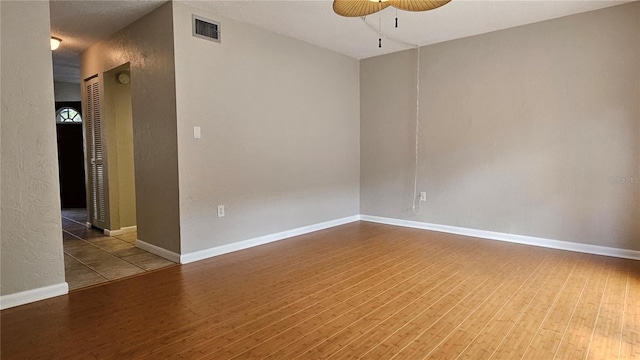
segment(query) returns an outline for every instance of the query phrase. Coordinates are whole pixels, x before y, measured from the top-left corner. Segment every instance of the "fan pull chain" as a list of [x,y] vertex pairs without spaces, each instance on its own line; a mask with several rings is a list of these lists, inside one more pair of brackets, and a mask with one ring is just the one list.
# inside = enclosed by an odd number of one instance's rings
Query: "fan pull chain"
[[398,9],[396,7],[395,11],[396,13],[395,22],[395,28],[398,28]]
[[382,5],[382,0],[380,0],[378,1],[379,5],[379,12],[378,10],[379,18],[378,34],[379,36],[379,48],[381,48],[382,47],[381,42],[381,9],[382,11],[381,3]]

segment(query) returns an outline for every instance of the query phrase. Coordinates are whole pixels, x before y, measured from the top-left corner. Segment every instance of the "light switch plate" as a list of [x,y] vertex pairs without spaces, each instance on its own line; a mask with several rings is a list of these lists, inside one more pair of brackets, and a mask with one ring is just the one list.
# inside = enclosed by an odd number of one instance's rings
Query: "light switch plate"
[[201,138],[201,128],[198,126],[194,126],[193,135],[195,139],[197,139]]

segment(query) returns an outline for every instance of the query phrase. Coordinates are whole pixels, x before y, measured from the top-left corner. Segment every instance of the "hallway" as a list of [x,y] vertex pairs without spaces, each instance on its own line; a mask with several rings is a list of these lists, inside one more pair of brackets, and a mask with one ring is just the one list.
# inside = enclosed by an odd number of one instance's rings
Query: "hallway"
[[65,268],[65,278],[70,290],[74,290],[124,278],[163,268],[177,265],[172,262],[156,255],[135,247],[135,243],[137,236],[137,232],[131,232],[113,237],[106,236],[96,228],[88,229],[84,224],[87,218],[86,209],[62,209],[62,220]]

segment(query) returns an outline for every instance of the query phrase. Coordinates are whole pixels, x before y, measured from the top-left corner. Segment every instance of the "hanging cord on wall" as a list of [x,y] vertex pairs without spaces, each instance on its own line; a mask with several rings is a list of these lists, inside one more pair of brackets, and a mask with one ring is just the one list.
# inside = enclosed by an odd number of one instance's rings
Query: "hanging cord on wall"
[[[417,52],[416,59],[416,98],[415,141],[414,166],[414,186],[412,208],[414,214],[419,215],[421,212],[421,203],[420,201],[416,207],[416,201],[418,198],[417,186],[418,178],[419,148],[420,112],[419,114],[420,106],[420,48],[418,45],[409,43],[384,35],[378,27],[379,40],[383,37],[388,40],[399,44],[415,48]],[[366,17],[362,16],[361,19],[372,31],[376,32],[376,29],[370,24],[366,22]]]
[[417,47],[416,74],[416,115],[415,138],[415,149],[414,178],[414,183],[413,202],[412,206],[413,212],[417,215],[421,213],[421,201],[418,201],[418,209],[416,212],[417,189],[418,175],[419,153],[419,127],[420,94],[420,49],[421,48]]

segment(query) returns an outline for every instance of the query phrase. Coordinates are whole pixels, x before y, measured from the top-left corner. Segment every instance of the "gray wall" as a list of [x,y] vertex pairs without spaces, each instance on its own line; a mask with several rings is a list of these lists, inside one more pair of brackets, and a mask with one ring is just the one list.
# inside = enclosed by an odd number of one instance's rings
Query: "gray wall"
[[[308,44],[175,2],[174,9],[180,186],[182,252],[186,253],[304,226],[358,214],[359,206],[359,61]],[[191,14],[197,14],[222,23],[222,42],[218,43],[191,37]],[[216,211],[219,204],[226,205],[226,217],[217,219]],[[193,139],[193,126],[201,126],[202,139]]]
[[179,211],[175,93],[175,74],[171,4],[167,3],[114,35],[107,40],[95,44],[81,54],[81,74],[84,79],[97,73],[101,78],[104,72],[126,63],[130,61],[133,123],[134,157],[138,239],[176,253],[180,253]]
[[64,82],[54,81],[54,87],[55,101],[59,102],[66,101],[82,101],[81,89],[80,84],[68,83]]
[[[1,109],[2,127],[0,144],[2,157],[1,169],[1,262],[0,295],[6,295],[52,285],[64,283],[64,271],[55,125],[53,79],[50,48],[49,7],[47,2],[18,2],[2,1],[0,5],[1,11]],[[30,24],[29,31],[23,31],[26,23]]]
[[630,249],[640,250],[640,76],[640,3],[629,4],[429,46],[421,48],[421,108],[420,154],[418,191],[426,191],[428,199],[418,216],[411,211],[413,193],[415,106],[415,50],[361,61],[361,213],[365,214]]

